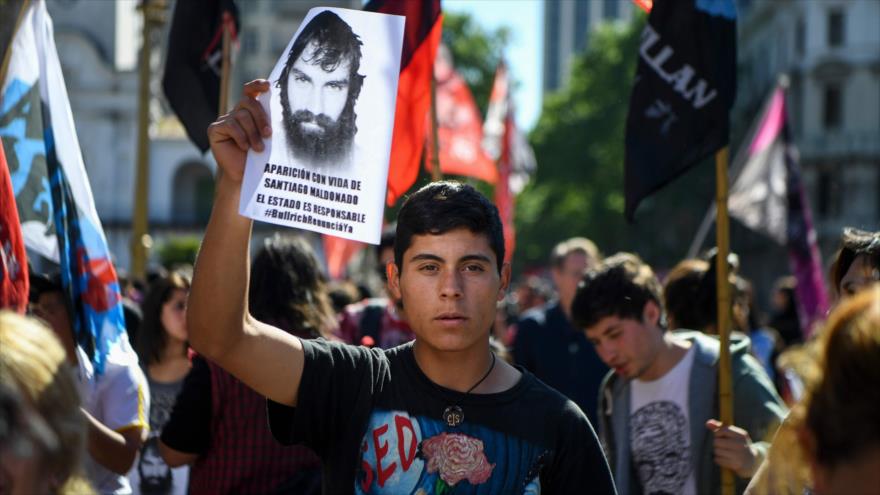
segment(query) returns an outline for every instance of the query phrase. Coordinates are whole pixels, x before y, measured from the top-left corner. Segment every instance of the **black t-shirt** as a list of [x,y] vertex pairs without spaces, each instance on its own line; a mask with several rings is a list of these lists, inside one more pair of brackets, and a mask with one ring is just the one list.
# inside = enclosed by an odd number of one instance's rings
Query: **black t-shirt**
[[170,447],[181,452],[201,454],[205,453],[210,445],[211,430],[212,402],[211,377],[209,365],[205,359],[200,356],[194,356],[192,360],[192,368],[185,378],[182,386],[168,420],[165,424],[161,434],[161,441]]
[[[296,409],[269,401],[269,424],[276,438],[286,444],[302,442],[316,451],[323,460],[325,493],[474,493],[497,494],[550,493],[615,493],[610,472],[593,429],[579,407],[523,370],[521,379],[512,389],[496,394],[464,394],[435,385],[418,369],[410,343],[385,351],[318,340],[304,341],[305,363]],[[464,422],[456,427],[447,426],[442,414],[448,406],[458,406],[463,410]]]

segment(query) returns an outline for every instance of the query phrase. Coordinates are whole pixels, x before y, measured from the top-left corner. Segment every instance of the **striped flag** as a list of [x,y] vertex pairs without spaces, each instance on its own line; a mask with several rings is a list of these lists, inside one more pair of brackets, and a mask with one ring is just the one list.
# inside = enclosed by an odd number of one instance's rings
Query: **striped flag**
[[763,233],[778,243],[787,247],[791,269],[797,280],[796,291],[801,328],[805,338],[809,336],[815,323],[823,319],[829,307],[829,301],[824,281],[811,213],[801,176],[797,150],[791,141],[785,101],[784,83],[775,88],[764,108],[752,135],[744,144],[735,161],[735,167],[742,169],[729,193],[729,210],[731,215],[753,230]]
[[73,328],[77,342],[90,356],[97,373],[101,374],[110,351],[131,351],[126,335],[119,286],[86,173],[54,40],[52,22],[43,0],[34,0],[28,9],[13,40],[8,71],[0,89],[0,135],[7,158],[26,247],[60,264],[62,283],[71,305]]

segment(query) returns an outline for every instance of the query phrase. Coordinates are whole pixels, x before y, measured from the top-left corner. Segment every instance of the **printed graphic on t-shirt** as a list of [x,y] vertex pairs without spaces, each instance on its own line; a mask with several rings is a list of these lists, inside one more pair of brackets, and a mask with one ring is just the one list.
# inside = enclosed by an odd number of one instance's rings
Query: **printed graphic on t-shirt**
[[630,432],[633,459],[644,493],[648,495],[677,494],[682,492],[690,471],[689,456],[690,450],[687,438],[688,425],[683,412],[676,403],[669,401],[658,401],[647,404],[630,415]]
[[371,415],[368,427],[362,442],[361,460],[355,489],[358,494],[387,493],[422,495],[455,493],[460,494],[493,493],[518,494],[541,494],[539,477],[540,470],[547,457],[547,451],[520,439],[477,425],[466,423],[452,429],[440,421],[423,417],[414,417],[405,412],[375,410]]

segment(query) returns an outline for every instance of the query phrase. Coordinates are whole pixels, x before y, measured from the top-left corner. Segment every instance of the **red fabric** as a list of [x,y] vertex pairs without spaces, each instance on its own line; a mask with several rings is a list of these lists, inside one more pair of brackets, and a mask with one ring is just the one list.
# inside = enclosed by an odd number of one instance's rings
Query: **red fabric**
[[0,206],[0,267],[0,308],[11,309],[23,314],[27,309],[29,286],[26,253],[9,169],[2,146],[0,146]]
[[503,225],[505,246],[505,262],[511,262],[514,250],[516,235],[514,221],[514,197],[510,190],[509,181],[511,169],[511,140],[515,131],[512,115],[510,113],[505,119],[505,130],[502,145],[502,152],[498,164],[499,179],[495,189],[495,202]]
[[644,11],[648,13],[651,11],[653,4],[653,0],[633,0],[634,3],[640,8]]
[[401,67],[396,104],[394,130],[392,141],[387,188],[386,202],[390,207],[412,186],[418,175],[420,161],[425,142],[426,120],[430,107],[431,94],[430,85],[432,70],[442,30],[442,16],[440,12],[440,0],[411,1],[407,0],[373,0],[364,9],[370,11],[405,16],[406,20]]
[[363,243],[334,236],[328,235],[323,235],[323,246],[329,274],[332,279],[337,280],[343,278],[345,272],[345,268],[352,256],[365,246]]
[[[498,179],[498,174],[494,162],[482,148],[483,132],[481,116],[467,83],[455,70],[446,49],[442,47],[438,52],[434,70],[436,85],[436,106],[438,125],[439,157],[440,169],[443,174],[449,174],[473,177],[495,185]],[[433,166],[433,130],[430,123],[426,124],[428,145],[426,149],[425,165],[429,172]],[[427,120],[430,122],[430,112]]]
[[511,262],[515,245],[514,206],[514,197],[510,188],[510,178],[513,162],[512,143],[517,131],[514,121],[514,115],[507,70],[505,65],[502,61],[498,66],[490,98],[490,105],[487,115],[486,129],[491,130],[489,140],[499,140],[491,146],[497,150],[498,181],[495,188],[494,199],[504,228],[505,250],[505,262]]
[[284,447],[271,436],[266,415],[266,399],[215,364],[209,361],[212,391],[211,445],[206,453],[197,460],[190,470],[189,493],[193,495],[206,494],[256,494],[275,493],[279,486],[304,469],[317,469],[320,465],[319,457],[305,446]]

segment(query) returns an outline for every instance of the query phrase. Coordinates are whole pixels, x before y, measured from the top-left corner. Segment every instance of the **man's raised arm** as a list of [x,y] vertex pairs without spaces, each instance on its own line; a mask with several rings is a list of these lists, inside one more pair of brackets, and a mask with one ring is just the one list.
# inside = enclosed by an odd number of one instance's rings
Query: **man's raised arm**
[[188,301],[187,322],[190,343],[196,350],[234,375],[256,391],[279,403],[295,405],[304,362],[301,342],[295,337],[281,330],[258,321],[249,315],[247,304],[249,277],[249,246],[252,221],[237,214],[247,150],[252,147],[258,151],[263,149],[262,137],[271,134],[269,121],[256,97],[269,89],[269,81],[257,80],[245,85],[242,99],[231,112],[220,118],[207,129],[212,151],[219,168],[217,184],[212,212],[198,256]]

